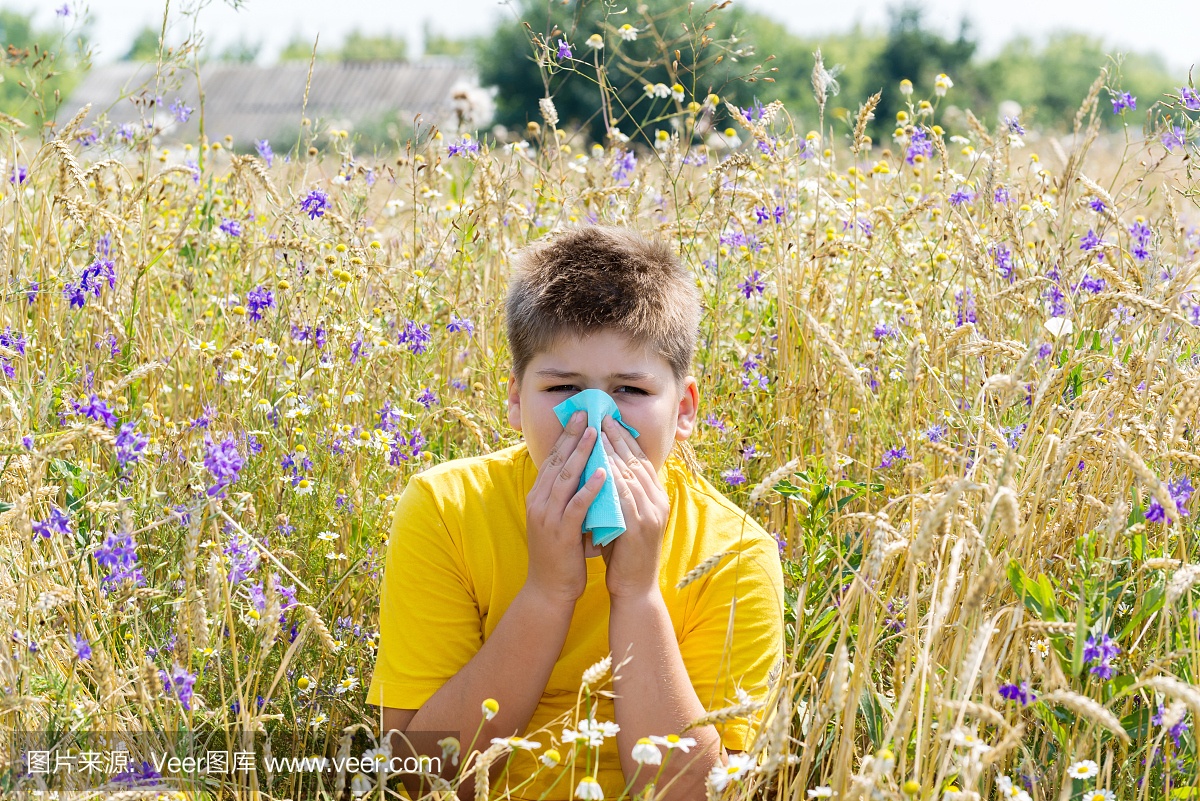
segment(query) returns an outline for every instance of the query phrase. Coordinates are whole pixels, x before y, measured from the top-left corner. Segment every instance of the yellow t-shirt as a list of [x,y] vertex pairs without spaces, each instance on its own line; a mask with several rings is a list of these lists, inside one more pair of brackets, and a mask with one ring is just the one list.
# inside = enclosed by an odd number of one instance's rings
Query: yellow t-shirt
[[[523,443],[491,454],[446,462],[412,477],[395,507],[381,594],[379,651],[366,700],[371,705],[417,710],[476,654],[526,581],[528,558],[525,523],[525,502],[538,471]],[[783,657],[783,579],[776,541],[702,477],[690,478],[682,464],[671,458],[658,474],[670,497],[671,512],[662,547],[660,586],[691,684],[702,704],[710,711],[737,703],[735,684],[760,700],[765,696],[768,674]],[[570,775],[569,750],[549,738],[561,738],[563,723],[548,724],[575,708],[583,672],[608,654],[609,601],[603,557],[587,558],[588,586],[576,603],[567,638],[525,735],[543,746],[536,754],[518,751],[510,764],[507,782],[513,788],[535,772],[535,756],[553,745],[563,755],[563,766],[543,773],[513,797],[538,799],[564,767],[568,772],[545,798],[566,799],[586,772],[585,748],[578,747],[574,776]],[[596,775],[607,799],[619,796],[625,785],[614,736],[603,741]],[[745,751],[751,739],[750,720],[738,719],[717,727],[726,748]],[[707,558],[725,550],[739,550],[682,591],[675,587],[683,575]],[[615,721],[613,700],[594,696],[596,721]],[[731,633],[730,606],[737,597]]]

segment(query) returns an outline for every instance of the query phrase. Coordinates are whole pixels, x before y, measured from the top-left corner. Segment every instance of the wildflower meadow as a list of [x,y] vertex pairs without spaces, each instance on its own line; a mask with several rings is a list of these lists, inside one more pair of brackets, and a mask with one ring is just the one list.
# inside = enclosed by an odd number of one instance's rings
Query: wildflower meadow
[[[303,119],[298,144],[237,151],[217,136],[166,146],[153,125],[116,127],[78,117],[40,131],[1,116],[0,243],[5,281],[0,317],[0,731],[32,733],[76,771],[0,756],[2,793],[94,787],[148,797],[395,798],[401,784],[373,765],[379,726],[363,701],[379,636],[378,602],[391,509],[409,477],[432,465],[518,443],[506,420],[507,357],[502,306],[511,255],[551,231],[584,223],[630,224],[670,241],[694,275],[705,305],[696,361],[704,423],[680,455],[777,537],[786,583],[787,658],[780,674],[707,720],[752,717],[754,744],[708,779],[709,798],[1100,801],[1191,798],[1200,779],[1200,551],[1191,504],[1200,480],[1200,185],[1194,178],[1200,99],[1190,84],[1160,98],[1123,92],[1118,63],[1098,74],[1067,131],[1032,131],[1019,119],[946,114],[954,76],[899,87],[907,106],[894,120],[872,120],[878,96],[852,99],[858,110],[841,120],[824,114],[834,81],[817,53],[812,77],[818,113],[800,120],[777,102],[742,109],[688,76],[647,88],[601,143],[560,126],[553,96],[541,101],[541,118],[505,142],[465,129],[423,127],[395,152],[356,153],[354,139],[322,120]],[[510,741],[442,743],[460,778],[428,780],[434,797],[451,798],[457,781],[527,748],[550,773],[612,733],[575,719]],[[535,39],[548,63],[596,76],[611,50],[654,33],[652,21],[587,31],[573,40]],[[251,755],[252,766],[193,774],[190,790],[160,784],[166,771],[148,754],[183,743]],[[283,771],[271,759],[278,754],[366,758],[355,769]],[[141,101],[168,114],[203,114],[151,85]],[[614,668],[603,662],[585,676],[581,697],[603,692]],[[668,760],[688,760],[680,731],[660,733]],[[600,785],[567,776],[576,797],[595,798]],[[504,797],[504,777],[474,797]],[[638,745],[647,769],[661,752]]]

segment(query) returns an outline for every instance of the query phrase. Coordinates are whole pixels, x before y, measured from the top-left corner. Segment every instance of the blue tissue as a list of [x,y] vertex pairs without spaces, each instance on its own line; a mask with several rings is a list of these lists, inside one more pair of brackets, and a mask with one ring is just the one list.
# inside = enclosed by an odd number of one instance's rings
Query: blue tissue
[[591,532],[595,546],[607,545],[626,530],[625,524],[611,469],[600,436],[602,422],[605,415],[610,415],[636,438],[640,434],[621,420],[619,409],[609,394],[599,389],[585,389],[552,408],[562,425],[566,425],[572,414],[579,410],[586,411],[588,425],[596,430],[596,441],[579,481],[580,489],[598,468],[606,470],[604,484],[588,509],[582,529],[584,533]]

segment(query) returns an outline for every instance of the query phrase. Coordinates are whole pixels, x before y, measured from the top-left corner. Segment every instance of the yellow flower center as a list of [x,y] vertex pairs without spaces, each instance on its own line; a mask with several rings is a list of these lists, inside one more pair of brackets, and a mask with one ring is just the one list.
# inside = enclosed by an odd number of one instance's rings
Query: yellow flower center
[[671,734],[667,736],[668,742],[675,743],[679,742],[680,738],[679,735]]

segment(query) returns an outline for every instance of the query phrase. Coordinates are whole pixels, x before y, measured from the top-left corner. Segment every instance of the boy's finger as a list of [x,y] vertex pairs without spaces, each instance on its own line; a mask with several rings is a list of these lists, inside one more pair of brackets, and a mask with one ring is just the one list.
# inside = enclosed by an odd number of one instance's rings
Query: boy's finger
[[649,488],[655,485],[657,476],[651,477],[650,463],[643,453],[639,455],[631,450],[627,442],[628,433],[614,422],[610,422],[610,428],[620,429],[626,435],[617,437],[609,436],[609,440],[621,465],[621,469],[630,471],[635,479],[629,482],[631,489],[638,504],[638,508],[643,508],[642,499],[649,497]]
[[623,513],[627,519],[637,514],[637,507],[635,497],[630,484],[635,480],[632,474],[617,455],[606,433],[602,433],[601,438],[610,463],[613,469],[613,480],[617,490],[617,494],[622,507]]
[[582,435],[586,427],[586,413],[577,410],[568,420],[567,424],[541,466],[530,494],[531,498],[536,500],[548,496],[550,491],[547,487],[552,487],[556,476],[561,468],[575,451],[578,445],[577,438]]
[[597,468],[585,483],[570,499],[563,510],[562,517],[564,524],[569,525],[572,530],[581,530],[588,509],[604,484],[606,474],[604,468]]
[[579,488],[579,481],[595,443],[595,431],[589,427],[585,427],[582,434],[576,442],[574,450],[552,478],[549,500],[551,515],[560,514],[572,496]]

